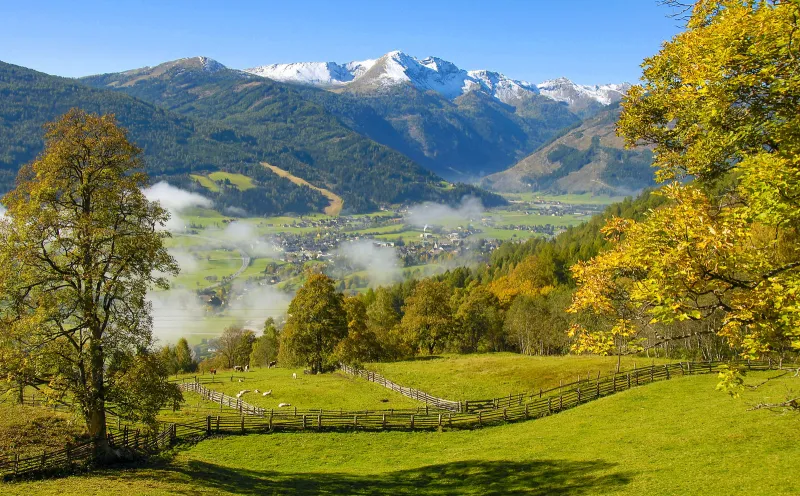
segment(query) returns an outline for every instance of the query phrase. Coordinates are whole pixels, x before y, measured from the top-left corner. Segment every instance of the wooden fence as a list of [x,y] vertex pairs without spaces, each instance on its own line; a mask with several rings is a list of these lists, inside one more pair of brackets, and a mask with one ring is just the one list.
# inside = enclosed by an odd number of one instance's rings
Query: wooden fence
[[341,364],[340,369],[346,373],[353,375],[358,376],[416,400],[421,401],[440,409],[455,412],[462,412],[462,403],[458,401],[453,401],[433,396],[423,391],[399,385],[374,372],[360,369]]
[[221,392],[215,391],[205,387],[198,382],[186,382],[177,384],[182,391],[189,391],[197,393],[205,400],[220,404],[220,409],[225,406],[235,409],[242,414],[264,416],[265,409],[250,404],[238,398],[227,395]]
[[230,382],[243,382],[248,379],[246,376],[235,376],[233,375],[227,376],[210,375],[205,375],[172,379],[167,382],[179,384],[194,383],[204,384]]
[[[614,384],[619,381],[621,376],[626,382],[630,376],[634,384],[653,382],[647,376],[655,373],[665,367],[664,365],[654,365],[643,368],[635,369],[630,371],[614,373],[594,378],[589,377],[547,389],[542,389],[482,400],[470,400],[464,401],[463,411],[470,412],[510,407],[518,405],[548,396],[557,395],[562,391],[592,388],[600,384],[610,383]],[[719,361],[697,362],[680,362],[669,364],[666,370],[672,370],[681,375],[718,372],[720,367],[731,364],[753,370],[769,370],[775,368],[775,364],[770,360],[765,361],[743,361],[727,362]],[[796,368],[796,365],[786,364],[776,364],[780,367]]]
[[[63,449],[52,451],[45,451],[40,455],[22,457],[18,455],[8,458],[0,459],[0,477],[5,480],[28,477],[40,476],[48,474],[71,473],[91,468],[95,462],[95,448],[92,440],[73,445],[68,445]],[[115,430],[110,426],[107,434],[109,443],[112,449],[122,452],[126,451],[129,458],[154,454],[162,451],[172,445],[177,438],[178,434],[177,424],[162,424],[158,432],[150,433],[136,429],[130,429],[126,426],[123,430]]]
[[[181,423],[163,424],[157,434],[149,435],[125,427],[109,429],[109,443],[116,449],[126,449],[135,454],[150,454],[169,447],[179,438],[225,434],[265,433],[295,431],[366,430],[372,431],[403,430],[470,429],[494,424],[539,418],[566,410],[595,399],[646,384],[681,376],[718,373],[728,362],[682,362],[663,365],[655,365],[585,381],[580,381],[533,394],[526,393],[465,404],[484,406],[463,408],[464,411],[430,410],[391,410],[348,412],[333,410],[267,410],[249,405],[245,407],[239,399],[233,399],[239,414],[209,415]],[[32,457],[0,460],[0,476],[6,478],[68,471],[91,466],[93,462],[93,450],[91,442]],[[198,383],[180,384],[184,390],[197,392],[212,400],[223,394],[209,390]],[[745,362],[750,370],[768,370],[774,368],[772,362]]]

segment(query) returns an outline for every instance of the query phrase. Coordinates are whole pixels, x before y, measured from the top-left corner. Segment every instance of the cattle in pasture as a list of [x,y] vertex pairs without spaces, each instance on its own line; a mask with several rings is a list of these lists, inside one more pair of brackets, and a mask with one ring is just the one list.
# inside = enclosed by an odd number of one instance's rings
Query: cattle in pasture
[[268,365],[268,368],[272,368],[276,366],[277,364],[277,362],[275,361],[270,361]]
[[243,371],[243,367],[239,365],[234,365],[233,370],[236,371],[242,372]]

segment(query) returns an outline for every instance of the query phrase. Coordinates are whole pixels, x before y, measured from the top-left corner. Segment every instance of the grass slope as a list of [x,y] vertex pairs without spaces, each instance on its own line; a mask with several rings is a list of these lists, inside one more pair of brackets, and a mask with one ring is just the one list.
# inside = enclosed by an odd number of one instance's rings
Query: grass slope
[[265,163],[261,163],[266,167],[276,174],[281,177],[287,178],[295,184],[302,186],[306,186],[317,191],[330,200],[330,205],[323,210],[326,215],[337,216],[341,211],[344,203],[342,198],[329,190],[312,185],[307,181],[288,172],[276,166]]
[[[592,375],[612,373],[616,367],[616,357],[584,356],[567,356],[535,357],[509,353],[489,353],[491,354],[454,355],[410,361],[370,364],[365,368],[379,373],[399,384],[420,389],[432,395],[454,400],[467,400],[486,399],[511,394],[555,387],[563,380],[565,384],[587,376],[587,372]],[[654,361],[645,358],[623,357],[621,370],[632,369],[635,363],[641,368],[649,365]]]
[[[3,494],[69,495],[74,494],[346,494],[470,494],[493,495],[516,494],[546,495],[559,494],[665,495],[796,494],[800,476],[796,469],[798,416],[747,410],[753,402],[784,400],[787,388],[798,388],[800,381],[787,376],[745,393],[740,401],[714,390],[717,379],[711,375],[675,379],[619,393],[548,418],[473,431],[429,432],[286,434],[212,438],[179,452],[170,463],[138,470],[107,471],[64,479],[13,484],[3,487]],[[755,383],[777,372],[754,374],[748,382]]]
[[82,439],[85,431],[85,425],[70,415],[62,413],[56,413],[41,407],[23,406],[13,403],[13,399],[7,395],[0,404],[0,457],[8,457],[18,453],[21,457],[39,455],[45,450],[55,450],[62,449],[66,443],[73,443]]
[[[247,373],[235,373],[237,377],[242,376],[246,377],[245,383],[229,382],[230,374],[219,372],[220,383],[206,384],[208,388],[234,396],[243,389],[266,391],[273,390],[272,395],[264,397],[260,394],[248,393],[241,398],[245,401],[258,407],[278,409],[278,403],[288,403],[299,409],[342,409],[347,410],[416,408],[424,404],[370,383],[341,373],[335,373],[316,375],[304,375],[302,369],[272,368],[255,368]],[[297,373],[297,379],[292,379],[292,373]],[[191,402],[194,396],[186,395]]]

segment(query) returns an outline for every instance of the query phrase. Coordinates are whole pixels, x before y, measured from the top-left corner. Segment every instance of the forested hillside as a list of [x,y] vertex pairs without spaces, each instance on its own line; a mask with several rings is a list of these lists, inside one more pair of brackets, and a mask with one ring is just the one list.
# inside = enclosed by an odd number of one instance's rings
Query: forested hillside
[[312,189],[298,186],[264,169],[259,163],[263,156],[254,139],[215,122],[181,116],[121,93],[90,88],[69,79],[52,76],[14,65],[0,62],[0,182],[0,189],[7,190],[12,187],[19,167],[35,158],[42,149],[42,125],[57,118],[75,106],[90,112],[115,114],[121,125],[129,130],[131,139],[144,150],[145,166],[153,181],[165,179],[174,184],[191,187],[189,173],[222,170],[248,172],[256,181],[256,187],[243,193],[234,188],[223,188],[218,192],[202,191],[221,205],[236,204],[254,214],[320,211],[329,201]]
[[307,97],[318,102],[353,129],[379,142],[396,149],[438,174],[453,180],[472,180],[509,167],[550,139],[565,127],[579,123],[580,119],[564,104],[536,95],[521,97],[511,105],[501,102],[482,92],[471,91],[451,101],[432,91],[424,92],[410,85],[403,85],[377,92],[360,93],[356,89],[337,93],[311,88],[299,88]]
[[[640,197],[609,206],[604,213],[579,226],[571,228],[552,240],[536,238],[523,243],[505,243],[491,255],[489,263],[470,268],[460,267],[430,278],[377,288],[354,298],[364,305],[364,312],[354,314],[363,327],[357,336],[348,338],[340,351],[340,359],[354,361],[390,359],[445,352],[508,351],[540,355],[568,353],[575,342],[569,332],[574,324],[600,329],[613,323],[590,312],[569,312],[575,285],[572,268],[576,263],[589,260],[611,245],[601,230],[608,220],[615,217],[638,220],[643,218],[651,211],[664,207],[667,200],[659,193],[644,192]],[[689,321],[657,326],[636,339],[613,340],[612,353],[625,354],[651,348],[649,353],[661,356],[703,358],[719,358],[732,352],[719,337],[712,335],[694,336],[690,339],[661,342],[664,336],[681,336],[700,324]]]
[[530,191],[547,191],[555,193],[582,193],[591,192],[597,194],[624,195],[632,194],[655,184],[654,171],[651,166],[653,158],[651,151],[647,148],[625,149],[622,139],[616,136],[615,126],[620,114],[619,104],[614,104],[573,129],[569,129],[509,169],[489,176],[482,181],[482,185],[497,191],[519,192]]
[[380,203],[399,203],[405,201],[430,201],[457,202],[466,193],[481,197],[485,205],[500,204],[503,199],[470,186],[462,186],[454,189],[441,187],[441,179],[400,153],[363,136],[349,128],[323,106],[304,96],[296,87],[227,68],[201,57],[165,63],[159,66],[120,73],[95,76],[80,79],[84,84],[120,91],[190,117],[217,121],[234,130],[233,139],[238,135],[247,136],[249,146],[256,146],[267,161],[300,177],[319,187],[331,190],[344,198],[345,209],[358,212],[373,209]]

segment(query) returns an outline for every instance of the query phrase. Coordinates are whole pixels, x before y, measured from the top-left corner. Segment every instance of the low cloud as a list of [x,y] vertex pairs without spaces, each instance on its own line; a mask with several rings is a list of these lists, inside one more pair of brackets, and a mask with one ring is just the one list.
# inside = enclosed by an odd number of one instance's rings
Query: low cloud
[[173,344],[181,337],[185,337],[204,319],[205,311],[196,294],[192,291],[180,289],[174,289],[167,291],[152,291],[146,296],[151,306],[151,313],[153,321],[153,334],[160,344]]
[[165,227],[168,231],[175,232],[179,232],[185,230],[185,223],[180,216],[181,212],[189,208],[196,207],[202,207],[209,208],[214,204],[211,200],[199,194],[190,192],[173,186],[163,181],[143,190],[144,194],[148,200],[160,202],[161,206],[168,210],[171,214],[170,219]]
[[169,249],[168,252],[177,262],[180,268],[181,273],[192,272],[196,271],[199,266],[198,259],[196,255],[189,251],[178,249]]
[[256,257],[275,257],[280,253],[274,243],[269,240],[258,235],[257,230],[249,223],[237,221],[229,224],[223,232],[223,239],[229,242],[235,243],[245,249],[249,255]]
[[225,214],[238,217],[247,217],[247,211],[241,208],[230,206],[226,207],[225,206],[224,212]]
[[368,274],[370,286],[378,286],[390,284],[402,280],[401,263],[394,248],[390,247],[376,246],[373,241],[362,240],[342,243],[337,249],[336,256],[344,260],[347,265],[357,270],[365,270]]
[[242,323],[247,327],[260,332],[266,319],[270,317],[280,320],[287,312],[292,296],[272,286],[262,286],[254,283],[252,284],[237,282],[233,284],[232,293],[236,295],[229,305],[228,316]]
[[480,200],[474,197],[465,197],[459,206],[455,208],[446,205],[428,202],[416,205],[409,208],[405,218],[405,222],[416,227],[423,228],[427,225],[458,224],[459,223],[478,222],[484,214],[484,208]]
[[3,205],[0,205],[0,218],[5,217],[7,210]]

